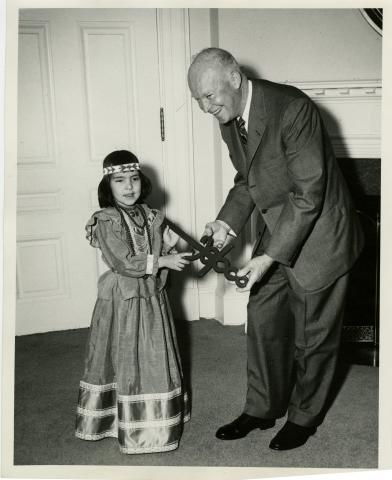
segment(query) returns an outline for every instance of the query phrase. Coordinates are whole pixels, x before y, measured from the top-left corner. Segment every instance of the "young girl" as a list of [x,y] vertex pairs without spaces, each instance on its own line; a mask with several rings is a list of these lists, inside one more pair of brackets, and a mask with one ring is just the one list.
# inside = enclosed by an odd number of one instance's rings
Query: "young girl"
[[103,162],[103,177],[98,188],[99,205],[102,209],[93,214],[86,226],[88,240],[92,246],[101,249],[103,259],[110,269],[98,279],[98,296],[93,313],[87,346],[84,375],[80,383],[76,425],[76,437],[86,440],[99,440],[105,437],[117,437],[121,452],[131,454],[169,451],[178,447],[183,425],[189,418],[188,398],[184,388],[180,361],[172,316],[165,287],[168,269],[181,270],[190,262],[184,257],[190,253],[170,253],[179,237],[166,227],[162,233],[163,214],[142,203],[151,190],[151,182],[141,171],[137,157],[127,150],[111,152]]

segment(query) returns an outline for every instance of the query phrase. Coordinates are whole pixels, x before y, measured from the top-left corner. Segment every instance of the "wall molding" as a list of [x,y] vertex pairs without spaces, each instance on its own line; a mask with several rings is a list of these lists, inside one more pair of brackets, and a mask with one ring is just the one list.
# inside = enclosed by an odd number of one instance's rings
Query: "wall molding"
[[381,80],[353,80],[349,81],[328,81],[306,82],[283,82],[292,85],[307,93],[311,97],[318,97],[322,96],[329,97],[335,97],[348,96],[352,97],[363,96],[381,96],[382,90],[382,84]]
[[[18,124],[18,166],[28,168],[38,166],[53,166],[57,162],[56,133],[56,123],[53,74],[53,62],[50,44],[49,21],[36,21],[20,20],[19,32],[20,42],[23,35],[37,36],[37,41],[38,49],[37,53],[39,58],[42,104],[42,109],[44,117],[44,124],[43,129],[45,132],[45,150],[39,154],[23,155],[20,152],[21,149],[20,142],[22,142],[20,126]],[[24,108],[20,104],[18,108]]]
[[[95,132],[95,122],[93,113],[93,103],[100,99],[92,97],[92,82],[98,79],[91,79],[90,68],[91,55],[89,48],[89,36],[121,36],[123,40],[122,44],[124,51],[124,83],[126,87],[126,95],[127,101],[124,113],[127,120],[127,142],[121,142],[122,146],[128,144],[128,150],[132,144],[134,151],[138,144],[137,109],[138,102],[136,92],[136,77],[134,69],[135,61],[135,51],[134,32],[132,23],[121,21],[85,21],[79,23],[82,47],[82,67],[84,75],[84,91],[85,91],[90,159],[92,163],[100,163],[102,158],[107,154],[106,149],[100,150],[96,143],[100,137]],[[112,124],[113,120],[107,120]]]
[[[68,297],[67,280],[67,268],[64,260],[65,256],[64,252],[65,241],[63,233],[50,233],[42,235],[28,235],[17,237],[16,246],[17,251],[16,260],[17,294],[17,298],[18,302],[27,302],[29,301],[36,302],[40,300],[56,299],[60,297]],[[37,278],[36,273],[31,272],[34,276],[34,282],[29,282],[36,288],[30,288],[23,284],[22,278],[26,279],[29,275],[21,275],[23,268],[23,257],[21,250],[24,248],[50,248],[54,248],[54,264],[57,282],[52,288],[46,288],[40,287]],[[36,256],[32,254],[32,259]],[[49,264],[45,262],[46,267]]]
[[199,312],[200,318],[215,319],[217,315],[216,314],[216,288],[201,289],[199,285]]
[[53,212],[58,212],[62,211],[62,193],[60,190],[55,192],[47,192],[25,193],[17,193],[17,212],[21,214],[29,214]]
[[[157,18],[158,46],[160,86],[160,95],[165,117],[165,139],[162,143],[163,170],[165,191],[172,192],[167,200],[165,210],[169,218],[179,223],[190,234],[196,237],[194,178],[192,120],[191,101],[186,80],[187,70],[190,62],[189,26],[188,9],[157,9]],[[184,283],[184,290],[187,299],[185,312],[187,320],[198,319],[200,315],[199,308],[199,294],[198,283],[195,278],[188,278],[184,277],[177,277],[179,281]]]
[[225,293],[223,297],[223,319],[217,319],[225,325],[241,325],[246,323],[247,317],[247,306],[249,294],[241,293],[236,292],[234,287],[230,284],[226,284],[226,289]]
[[381,80],[354,80],[349,81],[303,82],[286,82],[289,84],[295,86],[303,91],[318,104],[330,135],[334,150],[337,157],[362,158],[381,158],[381,114],[382,84]]

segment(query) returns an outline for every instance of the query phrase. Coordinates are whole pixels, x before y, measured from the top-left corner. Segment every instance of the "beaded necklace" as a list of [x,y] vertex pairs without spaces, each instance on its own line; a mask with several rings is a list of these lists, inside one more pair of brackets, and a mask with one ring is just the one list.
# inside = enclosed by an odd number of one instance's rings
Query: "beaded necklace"
[[[126,214],[132,224],[133,223],[137,227],[142,230],[143,235],[145,230],[146,231],[148,243],[148,253],[152,255],[152,247],[151,232],[149,227],[148,222],[147,216],[143,208],[138,204],[136,204],[133,209],[129,210],[116,206],[121,218],[121,222],[124,227],[126,234],[127,240],[130,247],[132,256],[134,256],[136,253],[134,242],[127,222],[124,217],[124,213]],[[140,212],[143,219],[142,225],[139,225],[133,217],[131,213],[135,209]]]

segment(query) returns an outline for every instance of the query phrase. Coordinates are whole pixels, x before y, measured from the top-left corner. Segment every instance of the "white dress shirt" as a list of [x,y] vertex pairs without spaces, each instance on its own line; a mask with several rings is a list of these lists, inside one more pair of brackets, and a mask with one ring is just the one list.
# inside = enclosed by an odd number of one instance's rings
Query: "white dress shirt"
[[[245,129],[248,131],[249,114],[252,95],[252,83],[248,78],[248,89],[247,98],[244,110],[242,114],[242,117],[245,123]],[[221,220],[217,220],[217,222],[224,226],[228,231],[229,229],[228,234],[235,237],[237,236],[235,233],[227,223]],[[241,117],[237,117],[237,121],[239,118]]]
[[[243,114],[242,115],[243,120],[245,121],[245,125],[244,125],[247,131],[248,131],[248,127],[249,117],[250,107],[252,95],[252,83],[249,79],[248,82],[248,91],[247,98]],[[241,117],[237,117],[237,119],[239,118]]]

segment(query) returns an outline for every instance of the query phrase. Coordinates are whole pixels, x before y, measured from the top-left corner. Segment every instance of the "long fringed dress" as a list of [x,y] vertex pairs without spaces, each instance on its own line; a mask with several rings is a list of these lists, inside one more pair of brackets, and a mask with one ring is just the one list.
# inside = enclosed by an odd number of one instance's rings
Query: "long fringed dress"
[[76,424],[76,437],[86,440],[99,440],[106,437],[117,437],[121,452],[129,454],[160,452],[177,449],[184,424],[189,418],[189,404],[187,394],[184,389],[182,372],[172,315],[165,287],[167,269],[158,269],[158,258],[162,251],[162,213],[143,204],[135,206],[130,210],[106,208],[93,214],[86,226],[87,238],[92,246],[101,249],[103,259],[110,269],[98,279],[98,296],[93,313],[86,351],[84,375],[80,383]]

